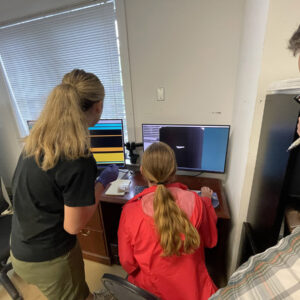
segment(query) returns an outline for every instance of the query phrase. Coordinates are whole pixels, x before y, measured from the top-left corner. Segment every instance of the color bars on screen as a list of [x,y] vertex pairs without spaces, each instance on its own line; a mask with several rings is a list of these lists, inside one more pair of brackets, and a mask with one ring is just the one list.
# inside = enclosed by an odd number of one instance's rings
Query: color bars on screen
[[125,161],[124,149],[123,128],[123,124],[121,119],[115,119],[113,120],[101,120],[96,124],[92,127],[89,128],[90,135],[91,141],[91,151],[98,165],[116,164],[120,165],[124,165]]

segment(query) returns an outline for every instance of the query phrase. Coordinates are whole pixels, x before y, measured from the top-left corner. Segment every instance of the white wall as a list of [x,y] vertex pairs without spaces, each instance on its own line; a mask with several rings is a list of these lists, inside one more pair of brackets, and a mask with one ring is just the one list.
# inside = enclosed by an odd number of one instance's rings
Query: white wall
[[244,203],[249,201],[242,196],[243,187],[245,176],[251,130],[254,113],[256,96],[257,94],[258,82],[261,66],[265,30],[267,19],[269,0],[246,0],[243,28],[240,51],[239,67],[232,122],[233,132],[231,138],[230,164],[228,170],[228,177],[226,183],[226,190],[230,200],[231,218],[233,229],[230,239],[229,261],[230,273],[235,269],[237,254],[239,247],[241,231],[241,227],[246,218],[246,211],[240,210]]
[[[221,1],[217,0],[191,0],[187,1],[175,0],[151,0],[125,0],[131,77],[133,105],[136,129],[137,141],[141,141],[141,124],[146,122],[150,123],[231,124],[238,63],[238,57],[242,23],[244,1],[238,0]],[[165,88],[165,101],[156,101],[156,90],[159,86]]]

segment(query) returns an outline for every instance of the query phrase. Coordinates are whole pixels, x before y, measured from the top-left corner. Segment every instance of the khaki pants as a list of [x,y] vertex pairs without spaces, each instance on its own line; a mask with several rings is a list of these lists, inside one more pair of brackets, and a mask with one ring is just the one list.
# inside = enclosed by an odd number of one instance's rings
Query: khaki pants
[[55,259],[43,262],[27,262],[21,261],[13,257],[11,252],[11,258],[14,270],[20,277],[30,284],[36,285],[45,296],[50,300],[83,300],[87,298],[89,294],[89,289],[85,281],[84,265],[80,248],[77,241],[76,246],[71,251],[64,255]]

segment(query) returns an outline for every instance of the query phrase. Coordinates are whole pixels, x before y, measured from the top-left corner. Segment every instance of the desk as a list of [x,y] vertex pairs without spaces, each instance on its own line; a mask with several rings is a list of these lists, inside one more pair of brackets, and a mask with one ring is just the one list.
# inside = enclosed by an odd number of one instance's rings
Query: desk
[[[107,264],[118,263],[117,242],[117,233],[122,206],[130,199],[134,196],[134,189],[136,185],[147,185],[139,171],[132,174],[128,173],[122,179],[131,179],[130,191],[123,196],[116,196],[102,195],[98,209],[93,217],[84,230],[78,236],[84,257],[96,261]],[[219,200],[219,205],[215,210],[218,217],[218,245],[212,249],[206,249],[206,261],[208,270],[217,285],[223,287],[226,283],[226,265],[228,234],[230,223],[230,215],[224,190],[221,180],[212,178],[208,178],[177,175],[175,181],[180,182],[186,185],[191,189],[198,190],[203,186],[207,186],[217,193]]]

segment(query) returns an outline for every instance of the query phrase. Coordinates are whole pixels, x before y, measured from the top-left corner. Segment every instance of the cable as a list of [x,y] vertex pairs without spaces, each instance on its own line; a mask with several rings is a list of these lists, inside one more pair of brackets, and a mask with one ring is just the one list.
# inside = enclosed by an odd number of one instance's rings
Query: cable
[[197,177],[204,173],[205,172],[200,172],[197,174],[192,176]]

